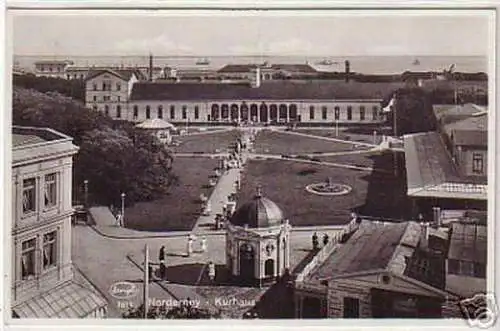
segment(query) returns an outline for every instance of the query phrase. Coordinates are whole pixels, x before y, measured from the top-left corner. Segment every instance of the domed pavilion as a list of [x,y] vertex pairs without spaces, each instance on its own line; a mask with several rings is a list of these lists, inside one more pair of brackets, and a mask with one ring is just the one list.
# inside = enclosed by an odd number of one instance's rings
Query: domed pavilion
[[262,195],[259,187],[255,196],[236,210],[231,217],[227,226],[226,239],[226,264],[231,276],[241,284],[262,286],[272,284],[280,277],[284,275],[290,264],[290,232],[291,228],[281,209],[271,200]]

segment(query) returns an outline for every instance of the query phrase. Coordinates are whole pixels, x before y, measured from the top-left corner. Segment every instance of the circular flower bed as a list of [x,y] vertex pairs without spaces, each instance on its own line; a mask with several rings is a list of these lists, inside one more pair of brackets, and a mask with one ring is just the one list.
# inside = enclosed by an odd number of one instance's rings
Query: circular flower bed
[[313,194],[328,196],[335,196],[344,195],[350,193],[353,188],[345,184],[331,183],[323,182],[321,183],[316,183],[310,184],[306,186],[306,191]]

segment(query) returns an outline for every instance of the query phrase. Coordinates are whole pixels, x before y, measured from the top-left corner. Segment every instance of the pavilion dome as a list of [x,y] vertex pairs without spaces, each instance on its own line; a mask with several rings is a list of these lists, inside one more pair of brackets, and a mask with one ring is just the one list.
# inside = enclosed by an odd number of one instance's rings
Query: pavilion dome
[[230,221],[231,224],[242,227],[247,226],[250,228],[264,228],[276,226],[282,224],[284,220],[284,215],[281,209],[271,200],[262,196],[259,189],[253,199],[247,202],[237,209],[232,215]]
[[168,122],[161,119],[155,118],[157,119],[149,119],[144,121],[139,124],[136,125],[137,128],[148,129],[174,129],[175,127],[174,125]]

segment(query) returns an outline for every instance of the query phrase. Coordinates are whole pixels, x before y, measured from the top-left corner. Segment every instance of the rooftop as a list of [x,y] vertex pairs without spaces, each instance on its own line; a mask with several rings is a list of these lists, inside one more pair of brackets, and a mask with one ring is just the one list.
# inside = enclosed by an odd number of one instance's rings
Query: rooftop
[[348,240],[333,251],[326,261],[310,274],[310,279],[323,279],[353,273],[378,270],[384,269],[403,274],[405,267],[405,261],[404,256],[411,256],[413,252],[418,246],[421,234],[421,229],[419,224],[414,222],[390,223],[380,223],[366,220],[362,220],[360,226]]
[[473,115],[479,113],[484,112],[487,110],[480,106],[470,103],[460,105],[434,105],[433,110],[437,120],[441,125],[445,125],[469,118]]
[[46,128],[26,127],[17,126],[13,126],[12,133],[12,144],[14,148],[23,146],[27,146],[61,139],[65,139],[70,138],[54,130]]
[[426,197],[457,198],[483,200],[487,200],[487,188],[486,181],[481,178],[471,178],[460,176],[439,133],[435,132],[423,132],[404,136],[404,142],[408,195],[415,196]]
[[132,75],[134,75],[138,78],[143,78],[143,74],[137,69],[112,69],[108,68],[104,69],[93,69],[91,68],[88,73],[86,80],[89,80],[101,75],[105,73],[109,73],[113,75],[126,81],[128,81],[131,79]]
[[237,99],[256,100],[366,100],[380,102],[384,97],[393,92],[396,88],[392,83],[361,83],[353,82],[347,83],[340,81],[309,81],[281,80],[279,81],[263,81],[259,87],[251,87],[248,82],[232,83],[208,82],[203,83],[181,82],[176,83],[170,82],[138,82],[133,85],[131,96],[131,101],[140,100],[233,100]]
[[448,254],[448,259],[474,262],[475,263],[486,264],[487,256],[487,227],[483,225],[457,222],[452,224]]

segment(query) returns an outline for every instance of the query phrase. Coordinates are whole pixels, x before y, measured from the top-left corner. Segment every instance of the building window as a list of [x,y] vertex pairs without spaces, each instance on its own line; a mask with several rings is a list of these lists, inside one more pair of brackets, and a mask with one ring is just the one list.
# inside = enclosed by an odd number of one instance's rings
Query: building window
[[340,108],[339,106],[335,106],[334,111],[334,116],[335,120],[339,120],[340,118]]
[[486,269],[484,264],[479,263],[475,263],[474,266],[474,276],[480,278],[486,278]]
[[146,119],[150,119],[150,114],[151,116],[150,111],[150,107],[148,104],[146,107]]
[[352,120],[352,106],[348,106],[347,109],[347,120]]
[[158,116],[156,116],[160,119],[164,118],[163,117],[163,109],[162,105],[159,105],[158,108]]
[[377,120],[378,116],[378,112],[379,110],[377,106],[373,106],[372,111],[372,118],[373,120]]
[[23,214],[26,214],[31,213],[36,211],[36,182],[35,178],[29,178],[31,179],[27,179],[23,180]]
[[348,297],[344,297],[343,302],[343,317],[346,318],[359,318],[359,299]]
[[309,108],[310,116],[309,115],[311,121],[312,120],[314,119],[314,106],[310,106]]
[[136,119],[138,118],[138,107],[139,106],[135,105],[133,107],[133,118]]
[[116,107],[116,116],[117,118],[121,118],[121,107],[122,106],[118,105]]
[[103,81],[102,86],[102,90],[105,91],[111,91],[111,82],[109,81]]
[[96,91],[97,91],[97,84],[95,83],[93,83],[93,90]]
[[194,109],[194,118],[197,119],[199,118],[199,106],[195,106]]
[[121,100],[120,96],[117,96],[117,102],[120,102]]
[[472,158],[472,169],[473,173],[482,174],[483,174],[484,171],[483,156],[481,153],[473,153]]
[[46,269],[56,265],[57,257],[57,231],[53,231],[43,235],[43,269]]
[[322,119],[325,120],[327,119],[327,108],[328,107],[324,106],[322,108]]
[[95,94],[93,97],[93,101],[96,102],[97,101],[97,97]]
[[116,89],[117,91],[121,91],[121,84],[119,83],[116,84]]
[[56,173],[52,173],[52,174],[45,175],[45,184],[44,193],[45,203],[45,207],[51,207],[56,205],[57,203],[57,182]]
[[182,106],[182,119],[187,119],[187,106],[183,105],[185,106]]
[[360,119],[361,121],[365,120],[365,106],[360,106]]
[[98,109],[97,105],[93,105],[93,109],[94,111],[98,111]]
[[176,106],[172,105],[170,107],[170,119],[175,119],[175,107]]
[[106,116],[109,116],[109,106],[107,105],[104,106],[104,111]]
[[109,95],[105,95],[104,97],[103,95],[103,101],[110,101],[110,96]]
[[36,251],[36,239],[35,238],[22,242],[21,263],[21,276],[23,280],[32,279],[35,275],[35,267],[36,259],[35,255]]

